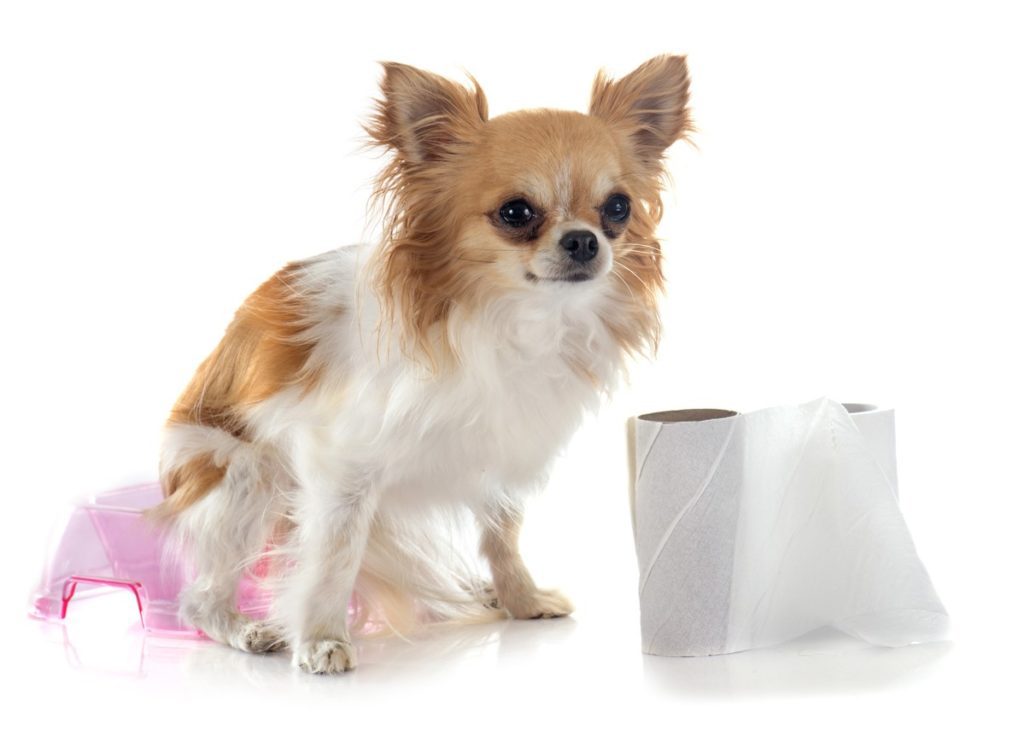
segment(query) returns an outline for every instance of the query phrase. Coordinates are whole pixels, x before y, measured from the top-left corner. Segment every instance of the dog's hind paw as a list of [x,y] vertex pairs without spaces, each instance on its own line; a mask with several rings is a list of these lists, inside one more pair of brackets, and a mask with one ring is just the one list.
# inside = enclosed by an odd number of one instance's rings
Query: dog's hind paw
[[569,615],[574,611],[574,606],[564,595],[557,591],[536,589],[530,593],[515,595],[501,601],[505,609],[516,619],[536,619],[561,617]]
[[501,609],[501,603],[494,587],[490,585],[486,585],[481,588],[474,589],[474,597],[481,602],[484,607],[491,609]]

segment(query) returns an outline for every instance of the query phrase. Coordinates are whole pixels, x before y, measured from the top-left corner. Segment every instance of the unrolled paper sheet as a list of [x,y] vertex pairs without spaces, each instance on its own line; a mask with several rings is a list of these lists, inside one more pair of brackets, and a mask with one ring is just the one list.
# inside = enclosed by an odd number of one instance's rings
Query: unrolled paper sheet
[[783,642],[828,625],[872,643],[889,646],[943,639],[949,619],[917,554],[898,505],[892,411],[822,399],[801,406],[773,408],[745,414],[719,410],[689,410],[643,415],[632,422],[635,536],[639,563],[642,642],[645,653],[684,656],[729,653]]

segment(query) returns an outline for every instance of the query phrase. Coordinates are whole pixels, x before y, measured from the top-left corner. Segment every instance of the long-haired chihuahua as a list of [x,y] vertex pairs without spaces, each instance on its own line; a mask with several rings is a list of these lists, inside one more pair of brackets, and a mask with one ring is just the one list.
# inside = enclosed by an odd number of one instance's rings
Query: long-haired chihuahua
[[[385,149],[390,158],[375,184],[383,215],[382,239],[372,246],[354,246],[288,264],[252,293],[176,403],[167,424],[159,471],[166,499],[152,512],[180,539],[195,576],[180,598],[180,615],[211,638],[249,652],[289,647],[296,665],[311,673],[349,671],[356,663],[350,630],[364,624],[501,614],[520,619],[567,616],[573,607],[559,592],[537,588],[517,549],[524,499],[543,485],[554,458],[589,411],[615,386],[630,355],[652,351],[660,334],[657,302],[664,284],[656,228],[661,216],[665,151],[690,131],[687,64],[682,56],[659,56],[619,80],[597,75],[588,114],[555,110],[523,110],[491,118],[483,92],[403,64],[384,63],[381,97],[366,128],[372,143]],[[474,518],[492,580],[483,581],[456,562],[451,538],[439,530],[436,516],[456,509]],[[238,611],[239,580],[259,558],[271,558],[272,605],[263,620]]]

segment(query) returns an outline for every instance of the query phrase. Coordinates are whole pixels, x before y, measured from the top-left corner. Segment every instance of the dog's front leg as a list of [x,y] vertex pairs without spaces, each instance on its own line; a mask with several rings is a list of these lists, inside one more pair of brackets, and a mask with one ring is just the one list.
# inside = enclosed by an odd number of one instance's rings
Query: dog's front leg
[[498,605],[504,608],[516,619],[530,619],[560,617],[571,614],[574,610],[571,602],[558,591],[538,589],[519,552],[519,536],[522,523],[522,511],[518,508],[503,506],[494,509],[482,518],[481,552],[490,565]]
[[356,578],[363,558],[371,523],[376,507],[376,496],[363,481],[353,479],[339,489],[308,496],[301,506],[297,530],[299,535],[298,567],[285,595],[284,613],[289,619],[294,663],[306,672],[325,674],[352,670],[357,664],[348,626],[348,609]]

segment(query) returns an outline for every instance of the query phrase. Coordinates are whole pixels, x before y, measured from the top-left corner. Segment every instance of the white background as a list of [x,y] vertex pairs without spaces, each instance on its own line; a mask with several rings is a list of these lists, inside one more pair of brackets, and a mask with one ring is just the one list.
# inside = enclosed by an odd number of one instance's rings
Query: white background
[[[759,739],[814,743],[1020,740],[1022,535],[1020,298],[1024,169],[1020,30],[1011,3],[673,3],[631,2],[378,3],[50,2],[5,3],[0,12],[0,223],[3,384],[2,455],[8,507],[2,548],[5,733],[120,742],[207,744],[211,735],[263,743],[385,738],[396,730],[433,743],[626,739],[704,743]],[[567,590],[579,607],[573,620],[501,625],[409,645],[364,646],[360,671],[338,679],[311,678],[292,671],[285,657],[252,658],[215,646],[176,646],[132,632],[130,603],[112,626],[70,622],[66,630],[25,620],[25,601],[41,569],[47,532],[59,510],[78,494],[153,475],[160,422],[247,292],[284,262],[374,235],[364,216],[369,181],[380,162],[361,150],[360,129],[378,80],[377,60],[396,59],[456,77],[468,70],[484,85],[494,114],[532,105],[585,110],[592,77],[601,66],[618,76],[662,51],[690,55],[697,147],[675,146],[662,243],[669,258],[664,343],[656,364],[638,364],[631,386],[580,433],[529,517],[524,550],[539,579]],[[816,639],[775,651],[699,660],[654,660],[640,655],[634,567],[626,499],[623,421],[629,413],[690,405],[747,409],[820,397],[896,406],[902,504],[920,552],[955,622],[953,643],[891,651]]]

